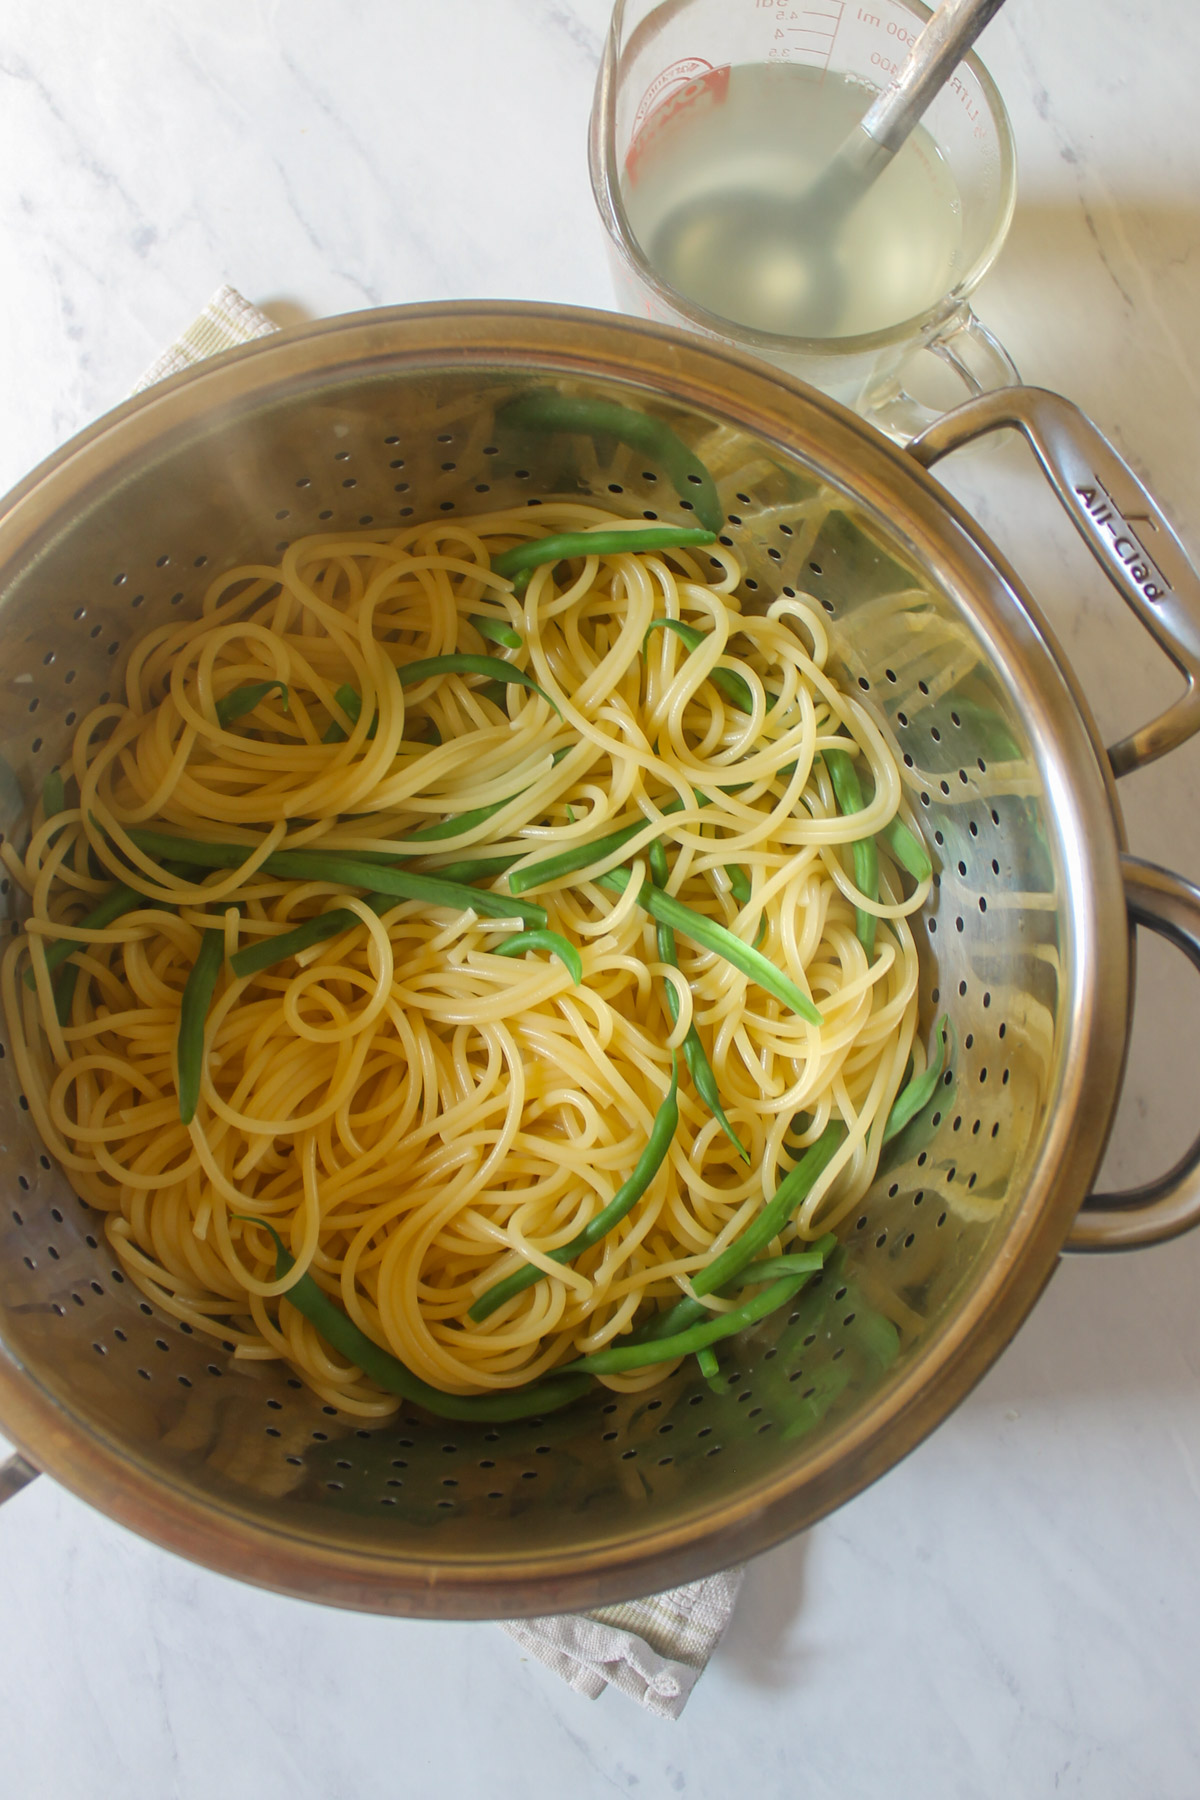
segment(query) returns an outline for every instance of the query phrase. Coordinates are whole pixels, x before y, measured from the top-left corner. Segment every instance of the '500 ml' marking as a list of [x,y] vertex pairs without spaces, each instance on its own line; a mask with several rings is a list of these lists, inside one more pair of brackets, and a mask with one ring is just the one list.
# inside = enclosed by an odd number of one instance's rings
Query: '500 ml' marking
[[[1123,514],[1098,478],[1094,477],[1095,487],[1076,486],[1074,490],[1094,524],[1108,531],[1112,539],[1112,550],[1147,600],[1153,602],[1161,601],[1172,591],[1171,584],[1145,548],[1133,527],[1129,517]],[[1153,526],[1153,521],[1146,515],[1138,515],[1138,521]]]

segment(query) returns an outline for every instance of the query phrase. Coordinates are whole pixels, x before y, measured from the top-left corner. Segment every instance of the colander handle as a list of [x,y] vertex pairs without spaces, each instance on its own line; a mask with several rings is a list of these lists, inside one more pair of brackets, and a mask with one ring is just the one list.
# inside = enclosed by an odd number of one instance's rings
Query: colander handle
[[1185,693],[1161,715],[1109,748],[1108,755],[1115,776],[1123,775],[1171,751],[1200,729],[1200,575],[1164,514],[1131,469],[1093,423],[1074,404],[1049,390],[1011,385],[985,392],[947,413],[910,441],[907,451],[927,469],[952,451],[986,434],[1011,426],[1024,434],[1066,511],[1115,587],[1185,677]]
[[[1157,1179],[1127,1191],[1091,1195],[1084,1203],[1064,1247],[1067,1251],[1102,1251],[1131,1249],[1166,1241],[1200,1224],[1200,1141],[1199,1137],[1173,1167]],[[1151,929],[1178,947],[1200,973],[1200,889],[1180,876],[1126,854],[1122,863],[1128,910],[1133,922]]]

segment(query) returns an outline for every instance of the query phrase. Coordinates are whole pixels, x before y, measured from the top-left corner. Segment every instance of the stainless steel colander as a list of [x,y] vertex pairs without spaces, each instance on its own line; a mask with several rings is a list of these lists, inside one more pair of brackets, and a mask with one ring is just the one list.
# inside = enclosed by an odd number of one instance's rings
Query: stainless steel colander
[[[194,607],[214,573],[240,562],[271,559],[299,533],[590,494],[635,517],[680,515],[668,470],[613,441],[514,433],[495,419],[504,400],[542,382],[625,402],[668,420],[714,470],[750,607],[783,589],[806,590],[826,609],[844,670],[890,730],[937,861],[937,883],[923,921],[922,1024],[950,1012],[956,1052],[932,1115],[898,1139],[846,1235],[845,1260],[794,1307],[739,1341],[717,1394],[685,1368],[648,1396],[597,1394],[546,1420],[486,1429],[433,1422],[413,1410],[369,1430],[322,1405],[278,1364],[234,1364],[226,1350],[153,1311],[113,1265],[98,1223],[41,1149],[9,1061],[0,1071],[0,1427],[22,1451],[0,1477],[0,1497],[38,1467],[135,1530],[217,1569],[297,1595],[384,1612],[466,1617],[536,1613],[613,1601],[699,1575],[766,1547],[840,1503],[898,1460],[959,1401],[1019,1326],[1063,1248],[1154,1241],[1200,1218],[1199,1153],[1138,1194],[1087,1202],[1119,1090],[1129,1012],[1132,915],[1167,933],[1200,965],[1200,894],[1177,878],[1125,859],[1113,777],[1172,747],[1199,724],[1200,587],[1164,520],[1109,447],[1066,403],[1028,389],[984,397],[951,415],[905,455],[822,396],[697,341],[604,314],[470,303],[382,312],[324,324],[220,358],[113,413],[34,472],[0,514],[0,828],[15,835],[83,713],[119,686],[124,651],[145,629]],[[971,520],[917,465],[1006,422],[1024,430],[1095,551],[1188,680],[1182,701],[1106,757],[1080,695],[1033,602]],[[903,1348],[886,1371],[860,1351],[862,1313],[888,1317]],[[16,930],[19,898],[1,883]]]

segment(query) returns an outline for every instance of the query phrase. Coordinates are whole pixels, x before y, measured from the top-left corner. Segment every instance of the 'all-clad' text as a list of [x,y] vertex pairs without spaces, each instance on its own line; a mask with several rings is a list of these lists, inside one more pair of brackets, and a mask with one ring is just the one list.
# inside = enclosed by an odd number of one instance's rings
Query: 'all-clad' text
[[1112,549],[1145,598],[1151,602],[1162,600],[1171,591],[1170,584],[1145,549],[1132,527],[1114,504],[1103,486],[1099,484],[1095,487],[1077,486],[1074,490],[1094,524],[1108,531],[1112,540]]

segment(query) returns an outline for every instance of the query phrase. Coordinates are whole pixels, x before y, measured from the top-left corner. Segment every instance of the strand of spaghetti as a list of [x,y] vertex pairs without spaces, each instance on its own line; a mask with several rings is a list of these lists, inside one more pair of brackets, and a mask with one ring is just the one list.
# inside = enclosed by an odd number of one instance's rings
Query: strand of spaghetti
[[[356,919],[366,925],[375,968],[372,975],[343,963],[331,969],[328,965],[303,970],[290,981],[283,997],[283,1016],[297,1037],[316,1043],[335,1043],[369,1031],[389,1000],[393,981],[394,965],[391,941],[375,914],[360,900],[352,900],[349,907]],[[324,984],[335,980],[344,988],[365,990],[369,995],[366,1005],[354,1014],[335,1000]],[[331,1027],[320,1027],[304,1014],[303,1004],[311,989],[319,1001],[323,999],[331,1014],[336,1003],[338,1015]]]
[[[297,1256],[289,1259],[287,1269],[273,1281],[264,1282],[247,1272],[236,1253],[223,1208],[214,1210],[217,1241],[230,1273],[247,1292],[266,1297],[285,1294],[295,1281],[302,1278],[315,1250],[319,1228],[319,1208],[315,1202],[305,1205],[302,1217],[302,1237]],[[203,1123],[194,1118],[187,1128],[199,1161],[215,1192],[231,1209],[251,1203],[225,1176],[213,1155]],[[307,1196],[308,1182],[306,1177],[305,1190]]]
[[167,754],[162,758],[152,785],[147,784],[147,790],[141,804],[128,809],[125,815],[125,824],[136,824],[162,815],[183,776],[196,746],[197,734],[195,727],[186,723]]
[[94,1158],[78,1156],[70,1147],[70,1133],[62,1135],[51,1120],[44,1069],[32,1053],[29,1026],[36,1018],[36,999],[29,994],[29,1014],[27,1018],[15,977],[16,968],[26,948],[20,939],[14,939],[7,948],[0,969],[5,1017],[20,1085],[41,1138],[64,1168],[83,1173],[94,1166]]
[[40,1007],[42,1028],[45,1032],[53,1061],[60,1068],[68,1062],[69,1057],[57,1006],[44,941],[35,933],[29,937],[30,961]]

